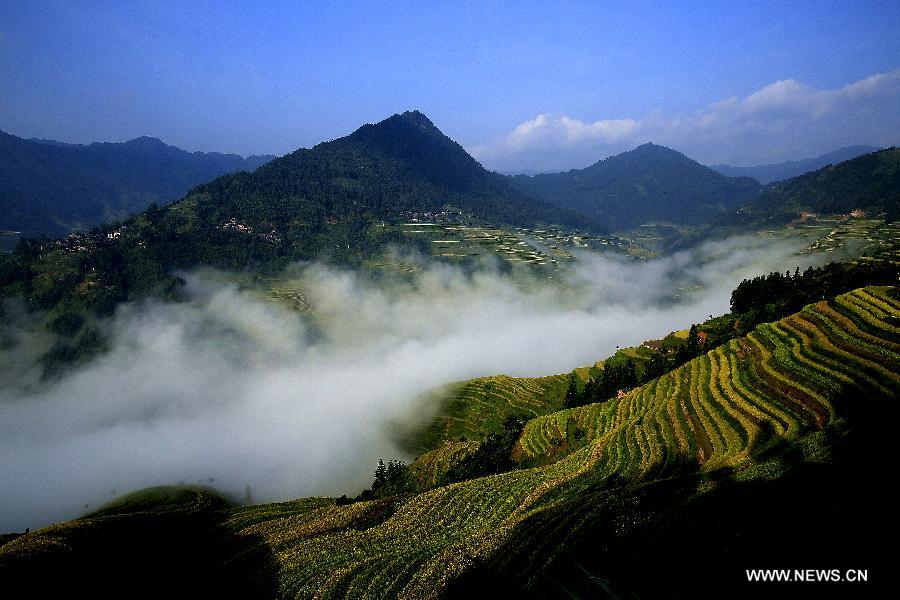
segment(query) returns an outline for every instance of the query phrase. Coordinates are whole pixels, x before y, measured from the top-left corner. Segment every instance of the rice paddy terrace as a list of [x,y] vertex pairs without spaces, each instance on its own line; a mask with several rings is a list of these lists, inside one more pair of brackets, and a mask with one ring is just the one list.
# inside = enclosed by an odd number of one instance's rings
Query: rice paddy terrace
[[[427,254],[436,259],[452,262],[458,262],[492,255],[511,265],[522,265],[544,272],[551,273],[558,270],[574,260],[573,252],[578,250],[622,253],[631,256],[645,258],[653,255],[630,238],[612,235],[599,236],[562,228],[533,229],[527,228],[500,228],[485,224],[465,223],[452,221],[422,221],[381,226],[381,233],[390,232],[410,241],[416,242],[427,248]],[[411,266],[391,256],[381,256],[366,262],[369,267],[393,269],[405,273]]]
[[831,422],[836,412],[829,400],[848,386],[864,388],[873,397],[892,398],[898,387],[897,361],[900,356],[899,304],[885,289],[861,289],[838,297],[834,303],[820,302],[775,323],[762,325],[749,335],[723,345],[636,390],[617,402],[600,403],[563,411],[530,420],[520,440],[522,460],[541,460],[568,455],[599,440],[606,440],[609,471],[633,479],[660,478],[681,461],[699,464],[704,469],[741,466],[751,455],[793,439],[811,427],[822,429]]
[[[471,419],[446,419],[441,426],[444,440],[415,467],[426,481],[447,457],[471,452],[471,443],[453,440],[461,434],[478,439],[480,420],[499,420],[503,411],[532,415],[516,445],[517,470],[440,487],[417,494],[342,505],[327,497],[260,506],[216,508],[216,533],[241,552],[227,560],[239,563],[242,556],[265,554],[268,560],[253,567],[256,580],[276,581],[274,594],[281,597],[435,597],[479,585],[499,572],[498,584],[541,588],[564,548],[603,544],[637,530],[655,517],[640,507],[664,495],[667,505],[699,501],[731,486],[781,480],[792,464],[825,463],[857,411],[893,407],[900,385],[900,295],[895,287],[868,287],[820,302],[777,322],[758,326],[751,334],[725,344],[616,400],[560,411],[556,389],[565,379],[544,378],[542,389],[530,380],[488,378],[470,382],[457,391],[460,401],[478,405],[487,385],[496,398]],[[59,527],[82,528],[90,519],[27,534],[0,548],[0,565],[28,556],[39,559],[49,539],[65,538]]]
[[[569,379],[568,374],[532,378],[515,378],[503,375],[479,378],[447,386],[438,393],[435,400],[440,406],[437,416],[429,429],[409,442],[410,450],[417,451],[435,450],[443,441],[480,441],[489,433],[498,431],[507,417],[515,417],[525,421],[563,408],[565,394]],[[576,371],[586,378],[587,369],[580,369]]]
[[810,239],[810,243],[802,253],[839,253],[844,252],[854,257],[860,253],[872,254],[895,248],[900,240],[900,224],[893,222],[887,222],[882,218],[871,218],[863,216],[841,215],[805,215],[783,230],[779,235],[797,235]]

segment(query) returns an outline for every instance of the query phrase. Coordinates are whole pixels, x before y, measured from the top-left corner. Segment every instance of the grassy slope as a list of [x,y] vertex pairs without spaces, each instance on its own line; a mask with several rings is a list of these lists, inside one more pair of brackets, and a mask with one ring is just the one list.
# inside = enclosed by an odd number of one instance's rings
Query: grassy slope
[[[238,556],[264,556],[267,560],[243,564],[257,575],[251,581],[277,580],[277,594],[289,597],[321,596],[426,597],[481,588],[496,574],[493,585],[516,586],[546,592],[550,573],[560,569],[561,548],[583,548],[585,536],[614,545],[649,523],[660,537],[681,518],[673,506],[702,523],[700,515],[725,515],[723,527],[740,529],[742,522],[720,507],[746,501],[747,489],[759,494],[797,480],[793,494],[801,494],[823,478],[809,476],[811,465],[828,461],[829,452],[854,428],[847,425],[847,416],[862,407],[890,406],[900,387],[900,302],[896,288],[867,288],[840,296],[832,303],[821,302],[708,353],[617,400],[532,418],[519,440],[521,461],[539,466],[450,485],[414,496],[337,506],[329,499],[310,499],[274,505],[234,508],[220,511],[217,531]],[[27,555],[53,532],[52,528],[23,537],[0,549],[0,565]],[[569,574],[566,586],[590,585]],[[769,494],[780,502],[795,495]]]

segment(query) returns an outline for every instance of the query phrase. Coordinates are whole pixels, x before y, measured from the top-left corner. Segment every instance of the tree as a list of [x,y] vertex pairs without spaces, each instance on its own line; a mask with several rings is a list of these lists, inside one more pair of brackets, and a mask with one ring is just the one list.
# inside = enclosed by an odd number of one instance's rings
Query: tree
[[387,465],[387,468],[385,474],[385,481],[390,485],[394,486],[402,483],[406,472],[406,464],[401,460],[390,460]]
[[659,377],[669,371],[669,365],[668,360],[663,353],[657,350],[651,356],[643,372],[643,383]]
[[574,375],[570,377],[568,386],[565,397],[565,408],[573,408],[583,404],[579,395]]
[[374,481],[372,485],[373,490],[385,484],[387,480],[387,468],[384,463],[383,459],[379,459],[377,467],[374,474]]
[[630,389],[636,387],[638,384],[638,380],[636,372],[636,368],[633,360],[629,358],[626,362],[620,383],[622,388]]
[[581,396],[581,405],[585,405],[593,403],[597,401],[597,382],[591,377],[586,384]]
[[691,358],[698,356],[700,352],[700,343],[697,326],[692,323],[687,340],[686,349]]

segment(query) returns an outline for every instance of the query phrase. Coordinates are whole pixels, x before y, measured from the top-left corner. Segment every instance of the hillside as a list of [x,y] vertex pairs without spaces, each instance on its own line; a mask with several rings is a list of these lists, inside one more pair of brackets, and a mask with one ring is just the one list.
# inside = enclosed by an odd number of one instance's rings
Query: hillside
[[751,166],[735,166],[724,164],[709,165],[712,169],[728,177],[752,177],[764,185],[798,176],[830,165],[834,165],[857,157],[864,154],[878,151],[880,149],[870,146],[859,145],[846,147],[812,158]]
[[[456,483],[421,493],[345,504],[324,498],[250,507],[226,508],[207,514],[219,524],[210,535],[225,536],[233,553],[224,563],[246,567],[245,582],[274,582],[277,597],[432,597],[505,591],[545,597],[615,595],[695,597],[715,595],[719,585],[746,586],[743,570],[761,564],[793,569],[792,557],[842,568],[856,566],[875,571],[886,563],[869,544],[872,530],[891,536],[891,499],[879,490],[878,474],[888,472],[897,414],[894,399],[900,391],[900,297],[895,287],[869,287],[816,303],[776,323],[765,324],[614,400],[553,413],[528,422],[516,445],[522,461],[542,465]],[[52,565],[61,576],[66,555],[93,546],[131,520],[106,513],[59,525],[16,538],[0,548],[0,569],[24,577]]]
[[647,143],[630,151],[603,160],[583,169],[554,174],[543,174],[532,176],[519,175],[511,179],[520,189],[538,198],[559,206],[576,210],[603,222],[609,222],[612,229],[623,230],[645,223],[659,221],[689,224],[703,223],[729,209],[745,204],[755,196],[761,186],[754,179],[726,177],[669,148]]
[[806,211],[821,213],[839,213],[846,214],[858,209],[875,214],[886,212],[889,221],[896,219],[900,205],[900,149],[889,148],[858,157],[836,165],[831,165],[810,173],[777,184],[767,189],[749,205],[747,212],[761,214],[796,213]]
[[412,213],[433,213],[451,209],[497,225],[532,226],[538,224],[561,223],[571,226],[600,227],[580,215],[533,199],[520,192],[505,178],[486,170],[460,146],[445,135],[422,113],[413,111],[394,115],[376,124],[364,125],[348,136],[296,151],[272,162],[253,174],[225,176],[196,189],[188,199],[197,201],[197,212],[204,221],[212,220],[216,224],[232,217],[251,227],[273,224],[280,237],[294,239],[337,222],[363,228],[374,219],[401,222]]
[[49,140],[26,140],[0,131],[0,229],[16,231],[34,237],[43,234],[58,236],[77,230],[85,230],[104,222],[123,218],[144,209],[153,202],[164,204],[180,198],[192,187],[228,172],[251,171],[274,157],[268,156],[253,156],[246,158],[232,154],[188,152],[147,136],[120,143],[66,144]]

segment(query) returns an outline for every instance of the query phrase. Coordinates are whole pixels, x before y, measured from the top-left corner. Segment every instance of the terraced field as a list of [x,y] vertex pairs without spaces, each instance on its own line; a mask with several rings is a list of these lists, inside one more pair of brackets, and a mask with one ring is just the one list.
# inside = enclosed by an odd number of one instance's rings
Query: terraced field
[[[898,303],[884,288],[858,290],[838,297],[835,303],[820,302],[776,323],[762,325],[746,337],[732,341],[633,392],[619,402],[589,405],[536,418],[528,423],[519,442],[522,461],[557,458],[598,439],[603,439],[625,423],[634,423],[627,444],[651,456],[650,463],[671,464],[671,454],[712,467],[739,465],[751,452],[759,452],[771,444],[791,440],[808,427],[823,427],[835,412],[827,399],[841,392],[843,386],[856,386],[884,397],[896,392],[898,381],[896,365],[900,357],[900,335],[897,327]],[[632,463],[630,476],[641,470]],[[650,474],[659,478],[665,468]]]
[[[446,441],[479,441],[490,433],[499,433],[506,418],[512,416],[526,420],[558,410],[562,408],[569,379],[568,373],[536,378],[515,378],[503,375],[479,378],[449,386],[442,391],[436,400],[441,408],[432,426],[425,432],[410,442],[410,448],[422,452],[433,450]],[[587,369],[578,369],[578,373],[586,378]]]
[[[381,225],[379,233],[390,233],[420,244],[422,249],[433,257],[454,263],[483,257],[494,256],[511,265],[523,265],[549,276],[575,260],[573,249],[620,253],[637,258],[646,258],[655,255],[628,238],[615,236],[598,236],[561,228],[539,229],[517,228],[505,229],[488,225],[458,222],[449,219],[438,222],[413,222],[394,225]],[[366,261],[366,265],[371,268],[406,273],[414,272],[418,267],[386,254]]]
[[441,483],[444,477],[452,468],[471,455],[477,450],[479,442],[458,442],[446,441],[436,448],[418,457],[410,466],[414,480],[419,489],[429,489],[435,487]]
[[268,298],[276,302],[284,303],[295,310],[302,312],[308,311],[310,307],[309,303],[303,293],[294,287],[286,285],[280,285],[272,288],[268,291]]
[[870,253],[895,245],[900,237],[900,225],[893,223],[886,223],[881,219],[835,216],[831,217],[815,217],[802,224],[794,227],[801,232],[821,236],[814,240],[804,252],[810,253],[817,252],[837,252],[848,246],[861,248]]
[[[439,487],[423,493],[337,506],[333,499],[316,498],[278,504],[220,509],[217,532],[229,547],[242,549],[231,560],[239,562],[244,555],[263,555],[269,558],[252,577],[277,581],[278,597],[436,597],[486,564],[513,571],[522,580],[534,581],[555,556],[590,524],[628,513],[621,494],[637,486],[689,481],[694,496],[716,487],[719,476],[741,481],[779,477],[776,461],[793,447],[810,460],[827,453],[822,435],[838,426],[853,403],[893,403],[900,390],[900,299],[897,288],[863,288],[811,306],[775,323],[760,325],[748,336],[734,340],[619,398],[600,404],[559,411],[568,375],[536,379],[482,378],[458,387],[455,398],[471,408],[445,417],[438,433],[445,440],[458,434],[476,439],[511,413],[532,417],[518,441],[515,456],[527,468]],[[439,442],[413,471],[424,483],[472,449],[470,442]],[[0,564],[11,553],[25,553],[45,535],[38,531],[0,549]],[[634,527],[635,522],[611,520],[610,528]]]
[[[275,514],[257,520],[258,506],[233,510],[229,523],[234,536],[255,536],[272,549],[279,568],[280,594],[289,597],[432,597],[448,583],[502,548],[518,524],[598,486],[615,486],[630,481],[650,480],[695,470],[745,469],[767,451],[800,440],[803,435],[824,428],[838,416],[832,400],[845,390],[858,391],[864,397],[892,401],[900,388],[900,305],[895,288],[867,288],[840,296],[834,304],[819,303],[776,323],[760,326],[749,336],[733,341],[632,392],[620,400],[551,414],[530,421],[520,440],[523,457],[553,456],[553,448],[583,432],[584,441],[561,453],[549,464],[446,486],[409,498],[341,506],[328,505],[300,514]],[[566,531],[552,531],[553,543],[564,543]]]

